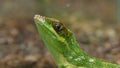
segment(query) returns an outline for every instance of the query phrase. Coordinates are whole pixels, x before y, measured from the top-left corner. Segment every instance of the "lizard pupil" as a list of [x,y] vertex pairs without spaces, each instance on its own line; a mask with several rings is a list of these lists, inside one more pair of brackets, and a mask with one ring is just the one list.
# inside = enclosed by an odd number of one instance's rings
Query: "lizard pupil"
[[53,28],[54,28],[56,32],[60,32],[63,28],[63,25],[60,23],[53,23]]

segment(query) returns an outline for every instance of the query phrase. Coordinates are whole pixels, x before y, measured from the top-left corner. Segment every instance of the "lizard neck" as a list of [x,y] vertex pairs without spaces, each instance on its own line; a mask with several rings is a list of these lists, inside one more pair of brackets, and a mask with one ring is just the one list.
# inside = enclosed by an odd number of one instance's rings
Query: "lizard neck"
[[104,61],[90,56],[86,53],[80,48],[78,43],[77,43],[75,38],[74,38],[73,34],[69,37],[71,38],[66,38],[67,40],[66,39],[68,46],[69,44],[69,50],[62,54],[65,59],[65,64],[62,64],[66,67],[64,68],[74,68],[87,67],[92,68],[100,66],[104,68],[109,67],[115,67],[118,65],[110,63]]

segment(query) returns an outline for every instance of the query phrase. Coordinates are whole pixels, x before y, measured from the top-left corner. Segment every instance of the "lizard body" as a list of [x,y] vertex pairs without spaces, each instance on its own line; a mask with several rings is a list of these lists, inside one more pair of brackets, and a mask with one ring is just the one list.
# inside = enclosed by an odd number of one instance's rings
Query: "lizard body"
[[87,54],[81,49],[80,49],[79,45],[76,40],[72,32],[59,21],[53,18],[50,18],[38,15],[35,15],[34,19],[39,33],[48,50],[49,50],[53,57],[55,61],[59,68],[120,68],[120,66],[119,65],[108,62],[98,59],[94,57],[92,57]]

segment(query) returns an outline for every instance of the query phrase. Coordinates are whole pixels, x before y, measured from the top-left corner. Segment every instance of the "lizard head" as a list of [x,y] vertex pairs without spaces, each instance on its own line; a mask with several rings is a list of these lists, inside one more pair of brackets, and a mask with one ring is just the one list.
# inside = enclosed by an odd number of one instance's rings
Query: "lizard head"
[[68,34],[69,30],[61,23],[60,22],[60,21],[56,19],[52,18],[50,18],[38,15],[35,15],[34,19],[37,24],[42,25],[42,27],[46,27],[44,28],[48,29],[48,32],[51,31],[51,33],[55,34],[52,36],[67,36],[65,37],[69,36],[69,32]]
[[74,40],[72,32],[61,23],[60,21],[53,18],[50,18],[38,15],[35,15],[34,20],[37,27],[38,31],[40,35],[40,36],[45,44],[47,48],[51,53],[55,59],[59,59],[57,58],[61,55],[66,56],[64,55],[69,55],[66,53],[70,53],[73,49],[74,51],[74,46],[72,46],[74,42],[75,44],[76,42]]
[[[55,42],[58,42],[56,43],[61,42],[58,44],[63,43],[65,43],[66,38],[68,38],[70,33],[68,32],[70,32],[69,29],[67,29],[62,23],[61,24],[59,20],[52,18],[50,18],[38,15],[35,15],[34,19],[37,26],[37,28],[40,34],[42,39],[43,39],[43,40],[45,44],[48,40],[50,42],[48,43],[52,43],[48,45],[47,43],[46,46],[48,46],[55,49],[54,50],[56,49],[59,50],[59,49],[62,50],[64,49],[60,49],[64,47],[65,46],[60,45],[62,47],[58,47],[59,45],[56,45]],[[53,40],[55,41],[52,41]],[[57,48],[54,48],[55,47]]]

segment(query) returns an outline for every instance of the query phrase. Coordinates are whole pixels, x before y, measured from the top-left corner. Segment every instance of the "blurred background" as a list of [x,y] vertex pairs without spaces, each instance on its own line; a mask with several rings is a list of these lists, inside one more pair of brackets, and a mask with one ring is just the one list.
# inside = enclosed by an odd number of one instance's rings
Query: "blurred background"
[[34,23],[33,18],[35,14],[39,14],[44,16],[51,17],[61,20],[65,25],[73,31],[76,38],[82,49],[89,54],[98,58],[100,58],[104,60],[120,64],[120,15],[120,11],[119,6],[120,0],[0,0],[0,68],[57,68],[57,67],[53,59],[47,50],[39,35],[37,31]]

